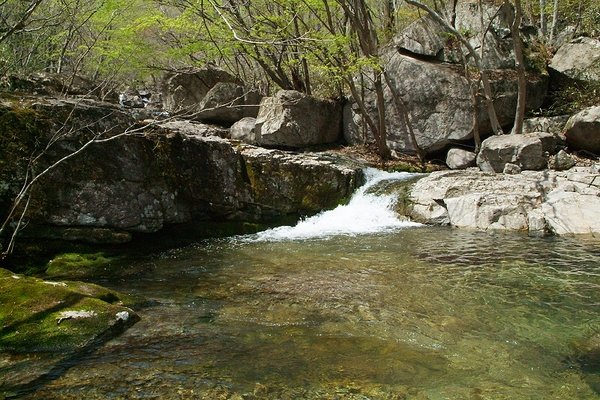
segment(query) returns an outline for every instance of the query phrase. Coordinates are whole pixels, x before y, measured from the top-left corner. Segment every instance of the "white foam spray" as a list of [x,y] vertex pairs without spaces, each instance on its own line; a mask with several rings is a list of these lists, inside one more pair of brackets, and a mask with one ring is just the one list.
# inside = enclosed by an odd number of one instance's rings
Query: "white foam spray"
[[366,183],[355,192],[348,204],[341,205],[332,210],[326,211],[300,221],[294,226],[282,226],[255,234],[245,238],[252,241],[276,241],[321,238],[339,235],[351,235],[370,234],[396,230],[421,225],[410,221],[400,219],[393,209],[396,199],[393,194],[375,194],[367,192],[370,188],[385,180],[406,180],[416,175],[404,172],[389,173],[375,169],[365,169]]

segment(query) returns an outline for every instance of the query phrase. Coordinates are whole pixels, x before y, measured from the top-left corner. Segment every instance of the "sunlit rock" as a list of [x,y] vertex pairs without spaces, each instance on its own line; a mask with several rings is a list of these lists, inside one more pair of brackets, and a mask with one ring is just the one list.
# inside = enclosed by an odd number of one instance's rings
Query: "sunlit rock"
[[261,103],[259,113],[256,119],[255,132],[257,142],[260,146],[290,148],[299,148],[336,142],[342,138],[342,108],[338,102],[330,100],[323,100],[294,91],[280,91],[272,97],[264,98]]
[[528,231],[533,234],[553,233],[558,235],[581,234],[600,234],[600,175],[590,168],[576,167],[566,171],[525,171],[516,175],[486,173],[475,170],[435,172],[415,183],[410,194],[411,205],[408,209],[409,216],[416,221],[426,223],[449,225],[458,227],[485,230],[513,230]]

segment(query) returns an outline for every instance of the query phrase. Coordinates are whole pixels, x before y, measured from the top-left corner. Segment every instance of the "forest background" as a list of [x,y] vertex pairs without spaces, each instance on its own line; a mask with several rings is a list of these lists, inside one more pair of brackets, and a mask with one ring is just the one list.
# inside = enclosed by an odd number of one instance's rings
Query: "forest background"
[[[421,5],[437,11],[453,24],[451,11],[460,0],[445,3],[441,0],[428,1],[374,0],[125,0],[0,0],[0,78],[42,72],[57,73],[71,77],[71,85],[82,79],[97,85],[106,96],[125,86],[142,86],[157,83],[166,71],[178,71],[194,67],[215,66],[226,70],[265,94],[281,89],[292,89],[324,97],[339,97],[348,91],[348,84],[362,69],[377,67],[377,50],[365,47],[365,42],[373,46],[380,47],[391,41],[395,32],[399,31],[426,13]],[[523,11],[523,25],[536,26],[539,45],[546,47],[549,57],[564,32],[593,37],[600,36],[600,2],[593,0],[512,0],[512,4]],[[470,32],[459,32],[467,37]]]

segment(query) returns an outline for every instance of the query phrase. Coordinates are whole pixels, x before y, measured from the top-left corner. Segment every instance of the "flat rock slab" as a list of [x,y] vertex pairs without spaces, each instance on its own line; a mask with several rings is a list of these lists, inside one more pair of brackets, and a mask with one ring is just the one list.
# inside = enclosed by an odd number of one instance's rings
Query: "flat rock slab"
[[450,225],[455,227],[485,230],[495,229],[502,230],[528,231],[535,234],[554,234],[558,235],[581,234],[600,234],[600,174],[596,167],[579,167],[564,171],[527,171],[514,175],[487,173],[472,169],[461,171],[447,171],[435,172],[417,182],[413,187],[410,194],[411,205],[408,214],[414,221],[435,224]]

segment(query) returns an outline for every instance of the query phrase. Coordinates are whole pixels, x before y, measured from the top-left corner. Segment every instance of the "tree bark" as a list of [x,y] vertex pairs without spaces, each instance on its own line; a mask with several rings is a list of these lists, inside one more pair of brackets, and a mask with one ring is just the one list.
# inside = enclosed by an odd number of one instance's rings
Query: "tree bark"
[[515,0],[515,14],[513,22],[511,26],[511,34],[513,42],[513,47],[515,55],[515,67],[517,72],[518,82],[518,88],[517,105],[515,115],[515,120],[511,134],[520,134],[522,133],[526,104],[526,92],[527,80],[524,62],[522,43],[520,32],[520,26],[522,18],[522,8],[520,0]]
[[548,41],[549,45],[552,46],[553,44],[556,29],[556,25],[558,21],[558,0],[554,0],[553,7],[552,23],[550,31],[550,35]]
[[540,31],[541,35],[544,40],[545,41],[547,33],[546,18],[545,12],[546,4],[546,0],[539,0],[540,12]]

